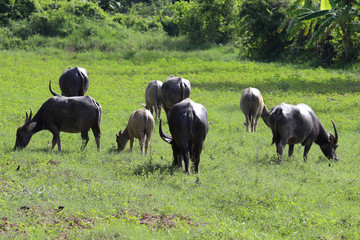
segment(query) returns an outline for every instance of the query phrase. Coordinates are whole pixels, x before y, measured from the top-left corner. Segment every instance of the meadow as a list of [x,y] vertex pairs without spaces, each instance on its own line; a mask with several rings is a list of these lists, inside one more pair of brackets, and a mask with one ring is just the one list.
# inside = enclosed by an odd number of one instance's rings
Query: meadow
[[[225,48],[218,50],[162,53],[154,51],[119,53],[103,53],[95,51],[80,53],[47,49],[36,51],[12,50],[0,52],[0,78],[2,89],[0,96],[0,239],[7,239],[198,239],[360,239],[360,210],[359,149],[360,89],[359,65],[338,69],[311,68],[303,65],[241,61]],[[172,149],[159,137],[157,120],[147,156],[141,155],[138,142],[134,142],[134,151],[129,153],[129,144],[122,153],[116,151],[115,134],[124,128],[132,111],[141,108],[147,83],[152,80],[164,81],[170,75],[180,76],[189,80],[192,86],[191,99],[207,107],[210,128],[205,143],[198,174],[186,175],[183,170],[172,167]],[[52,137],[50,131],[35,133],[26,149],[13,151],[16,129],[24,123],[25,113],[31,108],[34,114],[51,95],[47,87],[51,80],[54,91],[60,92],[58,81],[61,72],[70,66],[85,67],[89,73],[90,86],[87,93],[101,104],[103,111],[101,127],[101,152],[97,152],[92,132],[86,149],[82,152],[80,134],[61,133],[63,151],[51,150],[49,143]],[[317,144],[312,145],[306,164],[302,158],[304,148],[296,144],[293,158],[285,157],[283,165],[278,163],[270,129],[260,120],[257,133],[245,133],[245,118],[239,107],[240,96],[243,89],[250,86],[260,89],[268,109],[283,102],[292,104],[305,103],[312,107],[327,131],[333,132],[331,120],[335,121],[339,134],[338,161],[326,160]],[[166,123],[164,129],[169,133]]]

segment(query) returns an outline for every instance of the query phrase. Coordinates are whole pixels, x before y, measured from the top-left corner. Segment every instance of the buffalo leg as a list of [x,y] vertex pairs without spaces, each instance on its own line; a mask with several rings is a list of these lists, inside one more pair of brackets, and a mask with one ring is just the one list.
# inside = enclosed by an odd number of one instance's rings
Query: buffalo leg
[[312,143],[308,143],[310,144],[305,145],[304,150],[304,154],[303,159],[304,157],[304,162],[308,161],[307,160],[307,156],[310,149],[312,145]]
[[286,141],[282,140],[280,140],[280,142],[276,144],[277,149],[277,153],[280,160],[281,163],[283,159],[282,158],[284,149],[286,145],[287,139]]
[[81,149],[82,150],[84,150],[89,140],[88,131],[82,131],[81,134],[81,138],[83,139],[83,143]]
[[293,154],[294,146],[293,144],[291,145],[289,145],[289,151],[288,154],[290,158]]
[[246,131],[249,132],[250,121],[250,117],[247,115],[246,116]]
[[57,143],[58,146],[58,151],[62,151],[61,142],[59,133],[53,133],[52,145],[52,149],[54,148]]
[[157,109],[157,118],[161,119],[160,118],[161,112],[162,109],[161,106],[158,106]]
[[254,123],[254,130],[256,133],[257,129],[258,121],[260,117],[260,115],[256,117]]
[[145,152],[146,154],[148,149],[150,138],[151,140],[151,135],[147,134],[146,136],[145,145]]
[[197,174],[199,173],[199,169],[200,157],[202,149],[202,145],[204,144],[201,144],[201,146],[194,147],[193,155],[194,169]]
[[130,152],[134,151],[133,150],[134,139],[132,137],[130,140]]
[[171,165],[175,166],[182,167],[181,158],[181,154],[180,156],[179,151],[176,145],[174,144],[172,145],[173,155],[173,164]]
[[146,137],[141,137],[143,138],[139,138],[139,143],[141,154],[144,154],[144,138]]
[[189,165],[189,157],[187,152],[183,152],[185,153],[181,154],[184,160],[185,169],[185,173],[186,171],[189,175],[190,174]]
[[100,151],[100,140],[101,132],[99,128],[97,127],[93,127],[95,128],[92,128],[93,133],[97,147],[97,150]]
[[250,120],[251,124],[251,131],[254,132],[255,130],[255,122],[256,118],[252,117]]

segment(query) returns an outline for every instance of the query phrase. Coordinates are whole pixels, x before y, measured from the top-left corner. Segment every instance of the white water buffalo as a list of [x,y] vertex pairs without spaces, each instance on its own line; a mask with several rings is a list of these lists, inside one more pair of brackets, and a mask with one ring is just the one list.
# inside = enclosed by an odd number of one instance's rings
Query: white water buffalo
[[61,75],[59,79],[59,84],[61,91],[61,95],[69,97],[72,96],[84,96],[86,91],[88,90],[89,84],[88,74],[86,70],[83,68],[79,67],[75,67],[75,68],[70,67],[64,71]]
[[130,140],[130,151],[134,150],[133,149],[134,138],[139,139],[139,142],[141,153],[144,154],[144,142],[145,144],[145,153],[147,153],[149,141],[150,141],[155,124],[154,119],[152,115],[148,110],[144,109],[140,109],[133,112],[130,117],[127,125],[123,132],[120,130],[116,136],[116,140],[118,145],[118,150],[121,151],[124,149],[128,141]]
[[146,105],[144,105],[145,108],[151,112],[152,115],[155,110],[155,119],[160,118],[162,104],[161,103],[161,92],[162,82],[157,80],[152,80],[154,81],[150,81],[146,88],[145,93],[145,101]]
[[49,99],[43,104],[33,118],[31,108],[30,111],[30,116],[26,113],[25,124],[17,129],[16,138],[14,149],[25,148],[34,134],[42,130],[48,130],[53,134],[52,145],[53,149],[57,143],[58,147],[58,151],[62,150],[60,138],[60,132],[76,133],[81,132],[81,136],[84,142],[83,141],[82,149],[84,149],[89,141],[88,132],[91,127],[94,135],[98,150],[100,150],[100,139],[101,133],[100,128],[102,109],[99,103],[89,96],[71,97],[56,96]]
[[178,103],[184,99],[190,97],[191,87],[190,82],[186,79],[179,77],[171,76],[165,80],[162,86],[161,91],[161,99],[163,107],[168,117],[168,114],[174,104]]
[[324,155],[329,159],[337,160],[336,148],[338,147],[338,136],[334,121],[332,123],[334,128],[335,136],[331,133],[328,133],[320,122],[318,118],[310,107],[304,104],[292,105],[283,103],[271,109],[269,120],[270,125],[273,135],[272,143],[276,144],[277,153],[281,159],[282,157],[284,148],[287,143],[289,146],[289,157],[291,157],[293,153],[294,144],[301,143],[304,147],[304,161],[307,161],[307,155],[311,147],[313,142],[319,145]]
[[256,133],[258,121],[263,111],[264,107],[266,108],[261,94],[259,90],[255,88],[250,87],[245,89],[244,89],[241,95],[240,104],[240,108],[243,113],[244,113],[246,120],[246,131],[249,132],[250,124],[251,126],[251,131]]
[[207,112],[204,106],[194,102],[188,98],[187,98],[173,106],[169,113],[168,120],[169,127],[171,134],[171,136],[164,133],[161,124],[161,119],[160,121],[159,130],[161,138],[166,142],[172,145],[173,155],[174,160],[172,164],[182,167],[182,158],[185,163],[185,172],[190,174],[189,165],[189,155],[194,164],[194,169],[197,174],[200,161],[200,155],[202,151],[204,142],[208,131],[208,119]]

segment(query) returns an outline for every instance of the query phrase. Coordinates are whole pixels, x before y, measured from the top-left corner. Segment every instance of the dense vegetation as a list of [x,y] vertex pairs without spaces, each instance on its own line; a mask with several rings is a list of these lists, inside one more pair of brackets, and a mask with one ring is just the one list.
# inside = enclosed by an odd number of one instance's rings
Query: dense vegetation
[[[289,0],[195,0],[191,1],[161,0],[140,0],[136,1],[118,0],[90,0],[86,1],[78,0],[67,1],[41,0],[1,0],[0,16],[0,48],[7,49],[53,46],[65,49],[74,47],[77,52],[95,48],[102,51],[129,50],[134,51],[145,50],[178,50],[201,49],[216,45],[229,45],[240,49],[240,57],[254,60],[265,61],[281,60],[303,62],[312,61],[316,64],[325,65],[348,62],[357,60],[359,53],[359,31],[358,17],[360,4],[356,1],[329,0],[332,9],[324,10],[320,9],[320,1],[304,0],[293,1]],[[131,34],[146,34],[162,39],[158,43],[134,45]],[[180,45],[165,44],[174,41],[183,41]]]

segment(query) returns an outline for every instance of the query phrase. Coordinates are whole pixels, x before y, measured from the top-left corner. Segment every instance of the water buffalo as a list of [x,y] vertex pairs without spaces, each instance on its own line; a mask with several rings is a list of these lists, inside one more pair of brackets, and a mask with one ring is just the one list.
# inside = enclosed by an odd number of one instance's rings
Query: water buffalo
[[58,151],[62,150],[60,138],[60,132],[76,133],[81,132],[81,136],[84,142],[83,141],[82,149],[84,149],[89,141],[88,132],[91,127],[94,135],[98,150],[100,150],[100,138],[101,134],[100,127],[102,109],[99,103],[89,96],[71,97],[56,96],[47,100],[41,107],[32,119],[32,112],[30,108],[30,116],[26,113],[25,124],[17,129],[16,138],[14,149],[25,148],[34,134],[42,130],[48,130],[53,134],[52,145],[53,149],[57,143],[58,147]]
[[283,103],[271,109],[269,120],[270,125],[273,135],[272,144],[275,143],[279,157],[282,158],[284,148],[287,143],[289,146],[289,157],[291,157],[293,153],[294,144],[300,143],[305,146],[303,157],[305,162],[307,159],[307,155],[313,142],[319,145],[324,155],[329,159],[337,160],[336,149],[338,146],[338,136],[334,121],[332,123],[334,128],[335,136],[331,133],[327,133],[327,132],[312,109],[305,104],[291,105]]
[[124,149],[129,139],[130,141],[130,151],[134,150],[133,149],[134,138],[139,139],[139,143],[142,155],[144,152],[144,141],[145,143],[145,153],[147,153],[148,148],[148,144],[151,138],[152,133],[154,129],[155,124],[154,119],[152,115],[148,110],[144,109],[140,109],[133,112],[130,117],[127,125],[123,132],[120,130],[116,136],[116,140],[118,145],[118,150],[121,151]]
[[171,136],[164,133],[161,124],[161,119],[160,121],[159,130],[161,138],[166,142],[172,145],[174,162],[172,163],[182,168],[182,159],[184,159],[185,165],[185,172],[190,174],[189,167],[189,155],[194,164],[195,173],[199,172],[198,168],[200,161],[200,155],[202,151],[204,141],[208,131],[208,119],[207,112],[204,106],[194,102],[188,98],[187,98],[173,106],[169,113],[168,120],[169,127],[171,134]]
[[246,131],[249,132],[250,123],[251,125],[251,131],[256,132],[257,128],[258,121],[262,113],[264,106],[265,106],[263,100],[262,96],[259,90],[255,88],[250,87],[245,89],[244,89],[241,95],[240,104],[241,111],[244,113],[246,120]]
[[161,88],[161,99],[163,107],[168,117],[168,113],[169,113],[173,105],[181,101],[186,98],[189,98],[190,96],[191,89],[190,82],[186,79],[179,77],[171,76],[165,80]]
[[59,79],[59,84],[61,91],[61,95],[69,97],[74,96],[84,96],[85,92],[88,90],[89,84],[88,74],[86,70],[84,68],[76,67],[74,68],[70,67],[64,71],[61,75]]
[[162,82],[157,80],[152,80],[154,81],[150,81],[146,88],[145,93],[145,99],[146,105],[144,105],[145,108],[151,112],[152,115],[155,110],[155,119],[160,118],[162,104],[161,103],[161,92]]

